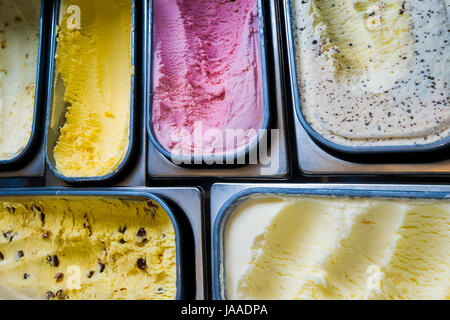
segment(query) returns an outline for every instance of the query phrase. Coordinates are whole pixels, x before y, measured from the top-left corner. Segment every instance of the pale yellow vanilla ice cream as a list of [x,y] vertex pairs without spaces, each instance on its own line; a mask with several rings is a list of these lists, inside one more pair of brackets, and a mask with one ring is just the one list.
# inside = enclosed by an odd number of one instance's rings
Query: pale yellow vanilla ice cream
[[314,130],[328,140],[346,146],[376,146],[425,145],[450,137],[449,72],[450,51],[449,46],[450,37],[448,19],[449,1],[444,0],[290,0],[297,71],[302,113]]
[[122,162],[127,152],[129,145],[131,98],[131,78],[132,74],[131,59],[131,22],[132,0],[68,0],[62,2],[61,20],[57,37],[56,76],[62,79],[65,89],[64,100],[67,105],[66,121],[61,130],[54,152],[57,170],[62,174],[69,177],[84,177],[103,176],[113,172]]
[[25,149],[31,137],[34,114],[36,77],[39,46],[40,12],[41,0],[0,0],[0,161],[14,159]]
[[174,299],[176,295],[176,248],[174,228],[169,216],[159,204],[151,200],[86,197],[41,197],[37,198],[0,198],[0,299],[49,299],[53,300],[104,299]]
[[226,299],[450,299],[450,200],[424,200],[329,197],[316,197],[261,195],[245,200],[232,214],[225,229],[225,262],[222,270]]

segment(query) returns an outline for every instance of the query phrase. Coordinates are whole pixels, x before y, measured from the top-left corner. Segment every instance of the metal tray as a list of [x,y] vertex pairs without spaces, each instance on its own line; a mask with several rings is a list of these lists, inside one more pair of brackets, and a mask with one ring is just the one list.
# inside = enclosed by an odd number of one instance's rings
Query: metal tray
[[[152,179],[163,179],[172,178],[177,179],[196,178],[210,178],[233,179],[245,178],[252,179],[287,179],[290,173],[290,160],[287,144],[287,131],[285,115],[285,94],[283,78],[283,58],[279,43],[281,39],[279,35],[280,22],[278,13],[279,7],[276,1],[262,1],[260,5],[264,6],[265,20],[260,20],[260,25],[265,25],[267,45],[267,60],[268,68],[267,73],[270,92],[269,96],[271,112],[271,129],[279,130],[271,138],[267,137],[267,140],[271,140],[269,153],[272,161],[278,164],[274,166],[262,164],[267,160],[254,165],[222,167],[206,166],[177,166],[154,145],[149,137],[148,173]],[[149,78],[146,82],[147,93],[144,95],[145,105],[149,106],[151,97],[148,93],[150,88]],[[144,34],[149,34],[149,29],[152,24],[149,18],[149,9],[147,6],[145,16],[149,23],[145,23],[147,29]],[[144,48],[151,46],[148,37],[144,37]],[[148,125],[152,122],[149,114]],[[150,68],[149,62],[146,68]],[[268,136],[271,136],[270,129]],[[147,70],[147,75],[151,73]]]
[[[294,115],[297,145],[298,163],[300,171],[306,175],[316,176],[325,175],[329,176],[360,175],[407,175],[414,174],[415,177],[420,176],[446,176],[450,175],[450,159],[446,160],[434,160],[426,162],[425,161],[413,163],[413,160],[418,160],[421,156],[419,153],[412,157],[405,157],[394,162],[390,162],[384,157],[379,158],[377,163],[362,162],[358,159],[348,159],[339,155],[328,152],[315,143],[305,130],[296,117]],[[427,154],[424,154],[425,160]]]
[[136,131],[134,125],[137,117],[136,102],[136,88],[135,84],[136,80],[135,65],[136,65],[135,44],[135,38],[136,28],[135,21],[136,17],[135,0],[132,0],[132,10],[131,33],[130,37],[131,45],[131,62],[132,66],[131,89],[130,121],[128,150],[123,160],[113,172],[103,176],[95,177],[67,177],[57,171],[53,151],[60,133],[60,128],[64,125],[67,106],[64,102],[64,89],[62,81],[57,79],[55,72],[55,57],[57,45],[56,37],[60,18],[60,10],[61,0],[56,0],[54,4],[53,11],[51,32],[50,55],[50,76],[48,80],[48,93],[46,127],[45,133],[46,153],[46,162],[48,167],[57,178],[71,184],[90,183],[98,183],[112,180],[116,178],[124,171],[128,163],[133,156],[134,152],[135,138]]
[[[147,6],[146,11],[145,28],[146,30],[144,38],[145,47],[147,50],[145,66],[146,70],[145,83],[145,103],[147,115],[147,130],[151,141],[157,150],[168,159],[177,163],[181,163],[186,162],[190,164],[205,163],[211,163],[219,157],[213,156],[196,155],[186,156],[179,156],[172,153],[163,146],[158,140],[153,129],[152,118],[152,100],[153,96],[152,87],[153,36],[153,0],[146,1]],[[264,117],[262,125],[260,129],[267,130],[270,128],[270,108],[268,76],[267,51],[267,46],[265,24],[265,11],[262,0],[257,0],[258,12],[260,47],[260,51],[262,71],[263,95],[263,107]],[[246,147],[233,153],[233,162],[236,164],[237,160],[248,155],[250,151],[256,148],[263,137],[259,133],[257,138],[253,139]],[[229,154],[225,153],[222,156],[224,164],[229,158]]]
[[[134,188],[122,189],[117,188],[103,189],[90,189],[76,190],[65,188],[37,188],[35,189],[8,189],[0,191],[0,198],[5,197],[19,197],[26,198],[47,196],[54,197],[101,197],[133,199],[151,199],[159,203],[163,209],[167,212],[172,221],[176,233],[177,285],[177,293],[176,297],[178,300],[187,299],[191,299],[197,295],[201,298],[202,290],[196,293],[195,289],[196,285],[192,280],[195,273],[195,261],[199,257],[192,258],[196,244],[194,244],[194,235],[191,229],[186,224],[186,219],[195,221],[195,217],[199,217],[200,212],[195,213],[191,212],[189,219],[178,205],[179,201],[176,197],[173,201],[170,198],[171,190],[167,190],[159,195],[151,192],[151,190],[143,188],[139,189]],[[188,196],[199,202],[200,197],[199,190],[194,189],[186,190],[180,190],[181,193],[185,192],[184,197]],[[202,210],[198,203],[193,210]],[[203,285],[203,281],[198,281],[199,284]]]
[[380,185],[326,184],[214,184],[211,190],[211,217],[210,221],[212,230],[211,236],[213,296],[214,299],[225,299],[223,284],[223,256],[224,240],[223,242],[224,229],[230,215],[238,205],[247,199],[252,195],[259,194],[313,195],[351,197],[403,198],[450,199],[450,186],[404,185]]
[[408,146],[385,146],[363,147],[351,147],[338,144],[327,139],[314,130],[304,117],[301,107],[297,77],[297,69],[295,55],[295,46],[293,37],[292,28],[290,0],[283,0],[285,26],[285,30],[287,42],[288,61],[290,76],[292,98],[297,117],[301,124],[309,135],[313,138],[313,140],[326,147],[335,151],[343,153],[362,155],[375,154],[402,153],[412,153],[437,151],[450,146],[450,137],[444,138],[444,139],[434,143],[424,145]]
[[[45,18],[46,14],[50,7],[50,1],[46,0],[41,0],[38,51],[36,76],[34,110],[32,128],[31,134],[28,142],[20,154],[11,159],[5,160],[0,160],[0,177],[34,176],[38,176],[42,174],[43,168],[42,163],[39,164],[35,154],[39,149],[40,142],[42,135],[43,128],[44,110],[43,106],[45,99],[46,56],[47,48],[47,23]],[[36,159],[36,163],[22,170],[26,166]]]

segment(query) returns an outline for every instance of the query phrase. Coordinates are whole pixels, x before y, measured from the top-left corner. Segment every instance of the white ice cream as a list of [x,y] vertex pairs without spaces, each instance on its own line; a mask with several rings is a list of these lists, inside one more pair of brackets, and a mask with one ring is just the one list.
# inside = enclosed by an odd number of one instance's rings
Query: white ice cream
[[442,140],[450,136],[449,75],[448,67],[450,62],[448,11],[450,4],[448,0],[290,0],[293,22],[297,69],[303,114],[312,127],[325,138],[341,145],[358,146],[424,145]]
[[225,261],[220,274],[227,299],[411,299],[450,299],[450,202],[445,200],[414,200],[402,199],[396,200],[367,198],[357,199],[349,198],[260,195],[245,201],[232,213],[225,228],[224,257]]
[[32,126],[34,114],[35,90],[39,41],[40,0],[0,0],[0,160],[6,160],[13,159],[21,153],[28,143],[31,136]]

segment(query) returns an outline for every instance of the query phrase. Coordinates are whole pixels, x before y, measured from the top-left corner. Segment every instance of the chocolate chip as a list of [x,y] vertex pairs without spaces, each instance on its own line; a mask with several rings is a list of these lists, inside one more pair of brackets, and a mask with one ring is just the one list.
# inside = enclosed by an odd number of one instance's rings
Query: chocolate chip
[[123,234],[126,232],[127,228],[126,226],[122,226],[124,227],[119,227],[119,232]]
[[0,252],[0,261],[3,261],[4,260],[4,256],[3,253]]
[[47,262],[53,266],[54,267],[58,267],[59,265],[59,260],[57,256],[55,255],[51,255],[53,256],[48,256],[47,258]]
[[62,299],[60,300],[64,299],[64,291],[62,290],[58,290],[56,293],[56,297],[58,297],[58,299]]
[[166,291],[161,287],[159,288],[158,289],[157,294],[162,294]]
[[43,213],[40,214],[41,221],[44,225],[45,223],[45,214]]
[[24,252],[21,250],[20,249],[17,253],[17,255],[19,260],[24,257]]
[[16,209],[15,207],[7,207],[8,212],[14,214]]
[[44,239],[48,239],[49,237],[49,232],[45,232],[45,234],[44,232],[42,236],[43,238]]
[[49,300],[53,300],[55,298],[55,294],[51,291],[47,291],[46,295],[46,299]]
[[149,208],[152,208],[155,209],[159,207],[152,201],[147,201],[147,204]]
[[62,273],[57,273],[55,276],[55,280],[58,282],[62,281],[64,277],[64,274]]
[[25,280],[29,278],[31,276],[27,273],[26,272],[23,276],[23,277]]
[[103,273],[105,269],[106,265],[105,267],[105,263],[104,265],[101,260],[98,260],[98,262],[100,269],[100,273]]
[[119,240],[120,244],[124,244],[127,242],[123,239],[121,239]]
[[90,271],[89,271],[87,276],[88,278],[92,278],[92,276],[93,276],[95,272],[92,270]]
[[146,242],[147,241],[146,237],[147,233],[146,235],[146,230],[144,228],[140,228],[137,233],[136,236],[136,242],[141,243],[141,244]]
[[141,258],[140,257],[137,261],[137,267],[142,270],[145,270],[147,268],[147,264],[145,259]]
[[146,230],[144,228],[140,228],[137,233],[137,237],[145,237],[146,235]]
[[13,231],[4,231],[3,232],[2,231],[4,238],[8,240],[10,243],[14,240],[13,239],[17,233],[14,233],[13,235]]

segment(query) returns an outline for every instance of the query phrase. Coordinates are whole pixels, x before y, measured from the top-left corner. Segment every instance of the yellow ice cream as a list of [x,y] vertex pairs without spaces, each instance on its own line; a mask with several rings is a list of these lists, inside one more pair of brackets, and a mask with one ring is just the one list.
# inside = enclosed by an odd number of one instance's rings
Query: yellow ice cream
[[10,160],[17,157],[26,147],[31,137],[34,114],[35,98],[35,87],[38,59],[40,19],[40,9],[41,1],[17,0],[0,0],[0,160]]
[[[129,145],[129,131],[131,100],[131,15],[132,5],[131,0],[71,0],[62,2],[62,20],[59,27],[56,63],[56,76],[61,78],[65,87],[64,101],[68,105],[66,121],[60,132],[60,136],[54,151],[57,170],[64,175],[70,177],[86,177],[107,175],[115,170],[123,160]],[[74,6],[78,6],[80,15],[78,20],[77,11]],[[79,29],[76,22],[80,22]]]
[[450,299],[450,201],[333,198],[257,196],[240,205],[233,213],[226,227],[225,240],[225,269],[223,273],[226,297],[230,299]]
[[11,198],[0,199],[0,299],[173,299],[176,295],[176,249],[174,228],[169,216],[156,202],[149,200],[125,200],[106,198],[42,197],[33,199]]

